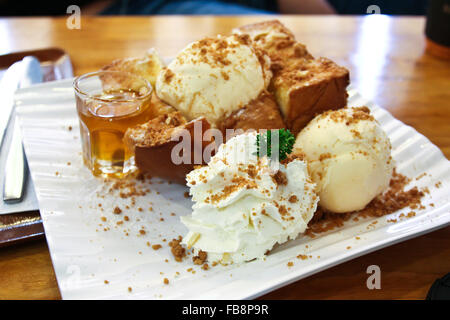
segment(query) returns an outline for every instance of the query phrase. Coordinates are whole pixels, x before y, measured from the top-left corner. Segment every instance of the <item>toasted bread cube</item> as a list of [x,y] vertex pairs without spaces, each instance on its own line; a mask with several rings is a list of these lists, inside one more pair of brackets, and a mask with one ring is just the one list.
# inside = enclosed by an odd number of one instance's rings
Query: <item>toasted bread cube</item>
[[346,107],[348,95],[346,89],[349,83],[349,74],[347,70],[337,65],[329,59],[323,58],[319,58],[302,62],[302,65],[284,69],[283,72],[276,76],[273,82],[275,96],[285,120],[286,126],[295,134],[305,127],[316,115],[328,110]]
[[[127,130],[124,137],[124,141],[128,148],[134,152],[136,165],[141,172],[150,174],[151,176],[164,178],[176,183],[185,184],[185,178],[186,174],[193,170],[195,165],[204,165],[208,161],[206,147],[213,155],[215,148],[214,142],[211,136],[205,134],[211,127],[208,121],[204,118],[198,118],[188,122],[179,112],[175,111],[170,113],[161,115],[141,125],[136,126]],[[181,149],[182,154],[178,154],[179,143],[187,142],[182,139],[189,139],[186,148]],[[174,156],[188,159],[179,163],[173,158]],[[196,139],[197,135],[202,139]]]
[[331,109],[337,109],[345,107],[347,103],[347,95],[346,88],[349,83],[349,73],[347,69],[339,66],[329,59],[323,58],[316,59],[309,53],[304,45],[296,41],[292,33],[279,21],[275,20],[245,26],[235,29],[233,32],[250,36],[256,47],[266,51],[272,62],[273,77],[270,88],[274,95],[282,113],[287,127],[296,135],[315,115]]
[[147,80],[154,88],[156,81],[156,79],[159,73],[165,65],[159,55],[155,49],[151,48],[146,53],[144,57],[140,57],[119,59],[114,61],[110,64],[102,68],[102,70],[109,71],[122,71],[131,73],[139,76]]
[[276,71],[296,61],[301,58],[308,59],[313,59],[312,55],[308,52],[303,44],[297,42],[292,32],[277,20],[272,20],[240,27],[233,30],[234,34],[248,35],[252,40],[255,46],[265,51],[269,56],[275,66],[275,71]]
[[266,50],[270,55],[270,51],[275,50],[276,46],[282,42],[291,41],[295,41],[295,38],[291,31],[285,27],[282,23],[277,20],[273,20],[247,25],[233,29],[233,33],[237,34],[241,34],[248,35],[256,43],[259,48]]
[[245,106],[243,108],[236,111],[222,121],[218,126],[221,131],[226,135],[226,129],[233,129],[235,130],[240,129],[244,131],[250,130],[269,129],[277,129],[286,127],[278,107],[272,94],[267,91],[263,91],[257,98],[251,101]]

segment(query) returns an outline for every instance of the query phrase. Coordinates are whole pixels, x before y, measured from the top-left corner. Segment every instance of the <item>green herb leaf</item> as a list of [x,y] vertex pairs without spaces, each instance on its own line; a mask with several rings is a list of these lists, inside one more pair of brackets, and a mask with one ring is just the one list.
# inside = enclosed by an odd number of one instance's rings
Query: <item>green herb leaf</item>
[[278,147],[279,155],[279,160],[283,160],[287,158],[287,155],[291,153],[295,142],[295,138],[293,134],[287,129],[280,129],[276,130],[269,130],[262,134],[258,134],[256,142],[257,150],[255,154],[259,157],[265,156],[270,157],[272,156],[272,132],[275,136],[278,135],[278,144],[274,144]]

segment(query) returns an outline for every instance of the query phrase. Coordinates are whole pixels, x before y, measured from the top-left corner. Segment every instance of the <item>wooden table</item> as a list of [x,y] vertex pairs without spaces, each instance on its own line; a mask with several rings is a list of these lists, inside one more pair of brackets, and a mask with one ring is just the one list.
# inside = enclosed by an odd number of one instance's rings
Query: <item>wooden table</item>
[[[350,69],[352,84],[365,96],[388,110],[397,118],[421,132],[440,148],[449,159],[450,151],[450,62],[437,59],[424,53],[424,19],[416,17],[391,18],[379,15],[363,17],[313,16],[287,16],[279,17],[295,34],[299,41],[306,44],[314,56],[325,56]],[[75,73],[80,74],[95,70],[117,58],[142,55],[147,48],[156,47],[164,57],[173,56],[188,43],[207,35],[228,34],[233,27],[270,18],[270,17],[127,17],[102,18],[82,16],[80,31],[66,28],[66,18],[26,18],[0,19],[0,54],[24,50],[57,46],[66,50],[72,59]],[[262,298],[280,299],[423,299],[434,280],[450,272],[450,226],[438,231],[378,251],[350,261],[268,294]],[[45,239],[7,248],[0,248],[0,298],[13,299],[59,299],[60,295]],[[381,267],[381,290],[367,290],[367,267],[373,263]]]

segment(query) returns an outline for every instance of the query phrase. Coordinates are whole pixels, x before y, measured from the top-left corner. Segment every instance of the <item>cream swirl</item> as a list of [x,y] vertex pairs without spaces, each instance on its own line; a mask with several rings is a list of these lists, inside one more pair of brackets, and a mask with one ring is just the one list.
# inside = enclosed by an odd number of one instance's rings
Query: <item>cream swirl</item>
[[309,178],[306,163],[299,159],[292,159],[280,165],[274,171],[273,164],[267,157],[259,158],[254,154],[256,150],[256,133],[247,133],[235,137],[220,146],[217,153],[206,166],[194,170],[188,174],[187,180],[194,203],[192,215],[182,217],[181,221],[190,229],[183,241],[189,247],[207,252],[209,261],[218,261],[224,263],[236,263],[264,257],[265,253],[277,243],[283,243],[296,237],[305,230],[316,209],[318,198],[314,190],[315,186]]

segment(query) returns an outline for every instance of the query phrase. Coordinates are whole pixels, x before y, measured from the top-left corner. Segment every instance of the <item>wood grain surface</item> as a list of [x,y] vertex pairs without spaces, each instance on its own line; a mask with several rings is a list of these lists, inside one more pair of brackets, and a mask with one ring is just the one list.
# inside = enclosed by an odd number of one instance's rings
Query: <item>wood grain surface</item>
[[[443,151],[446,157],[450,157],[450,62],[438,59],[425,53],[424,17],[389,17],[378,14],[364,17],[314,16],[287,16],[277,17],[293,31],[299,41],[305,44],[314,56],[325,56],[350,69],[352,84],[366,97],[389,111],[397,118],[426,136]],[[77,75],[95,70],[117,58],[142,55],[149,47],[156,47],[164,57],[172,57],[187,44],[204,36],[229,33],[233,27],[272,18],[267,16],[235,17],[185,17],[181,16],[137,17],[98,17],[82,16],[80,30],[66,28],[66,18],[22,18],[0,19],[0,54],[18,51],[49,47],[60,47],[70,55]],[[424,299],[429,288],[434,280],[450,272],[450,226],[431,233],[372,253],[332,268],[265,295],[263,299]],[[0,249],[0,299],[59,299],[60,295],[45,239]],[[381,290],[370,290],[366,288],[367,267],[373,263],[381,267]]]

